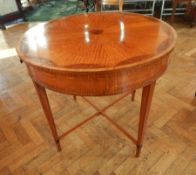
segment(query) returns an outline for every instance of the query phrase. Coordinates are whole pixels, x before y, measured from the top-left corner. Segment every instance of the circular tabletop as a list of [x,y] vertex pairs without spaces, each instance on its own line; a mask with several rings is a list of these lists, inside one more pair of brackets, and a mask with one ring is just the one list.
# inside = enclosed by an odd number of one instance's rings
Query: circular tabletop
[[36,26],[27,31],[21,39],[18,45],[17,50],[19,56],[27,65],[41,68],[46,70],[55,71],[70,72],[74,73],[81,72],[108,72],[116,70],[122,70],[136,66],[150,63],[167,55],[173,50],[176,39],[176,33],[173,28],[164,22],[154,18],[132,13],[106,12],[102,12],[100,13],[78,14],[61,18],[42,24]]

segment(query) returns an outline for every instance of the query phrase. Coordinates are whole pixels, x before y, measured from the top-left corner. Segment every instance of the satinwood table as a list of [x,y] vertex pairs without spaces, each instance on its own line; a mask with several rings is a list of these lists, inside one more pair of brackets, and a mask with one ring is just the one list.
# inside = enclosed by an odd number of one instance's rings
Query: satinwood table
[[[136,156],[140,156],[148,116],[156,80],[165,72],[169,62],[169,56],[174,48],[177,36],[173,28],[164,22],[154,18],[132,13],[120,13],[116,12],[110,13],[101,13],[79,14],[61,18],[42,24],[36,26],[27,31],[21,39],[17,47],[17,51],[20,58],[26,64],[29,74],[32,79],[53,135],[58,150],[61,151],[60,139],[95,117],[101,116],[107,119],[136,144]],[[58,135],[46,92],[46,88],[51,90],[70,95],[82,97],[97,110],[97,112],[61,135]],[[132,137],[125,129],[110,118],[105,112],[108,108],[121,99],[138,88],[142,88],[142,94],[138,134],[137,138]],[[124,95],[104,108],[100,109],[85,97],[88,96],[107,96],[121,93]]]

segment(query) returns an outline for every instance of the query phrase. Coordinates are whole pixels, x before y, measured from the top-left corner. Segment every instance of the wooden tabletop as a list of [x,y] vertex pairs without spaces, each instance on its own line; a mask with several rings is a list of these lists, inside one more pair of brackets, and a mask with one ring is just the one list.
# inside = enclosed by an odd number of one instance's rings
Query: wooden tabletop
[[[18,45],[17,49],[19,57],[32,69],[29,69],[31,77],[38,82],[47,87],[55,90],[56,88],[53,84],[49,84],[45,80],[41,80],[33,70],[34,67],[43,69],[49,73],[54,72],[56,75],[56,72],[72,73],[68,76],[69,80],[77,78],[81,85],[82,81],[88,81],[93,86],[97,86],[91,80],[98,76],[93,74],[92,75],[88,74],[88,77],[80,77],[79,73],[73,77],[73,73],[82,72],[85,73],[107,72],[107,75],[110,74],[110,79],[102,78],[101,79],[108,82],[103,83],[103,88],[99,87],[100,92],[85,92],[84,94],[97,95],[106,94],[114,94],[118,92],[123,92],[128,89],[130,89],[132,85],[125,84],[131,77],[126,77],[123,75],[131,75],[129,71],[133,71],[136,73],[142,71],[147,75],[141,77],[134,76],[142,81],[135,87],[144,86],[142,85],[145,80],[152,80],[160,76],[165,70],[167,66],[169,53],[173,50],[176,39],[176,33],[173,28],[164,22],[154,18],[131,13],[104,12],[100,13],[78,14],[61,18],[42,24],[35,26],[25,33]],[[135,70],[133,69],[149,64],[153,63],[155,67],[150,67],[147,69],[159,69],[159,73],[157,70],[146,73],[147,70]],[[68,85],[73,86],[72,82],[68,82],[62,87],[56,89],[64,92],[64,90]],[[83,94],[75,89],[73,90],[67,89],[69,94]],[[90,91],[85,84],[83,89],[86,91]],[[108,89],[108,86],[115,86],[115,89]],[[159,60],[159,63],[155,64],[154,63]],[[115,73],[119,69],[121,72]],[[64,81],[63,77],[60,81]],[[124,83],[122,80],[124,77]]]
[[58,19],[35,27],[26,32],[19,46],[19,54],[24,61],[36,65],[49,67],[50,69],[55,68],[74,69],[75,72],[79,69],[92,69],[96,70],[100,68],[115,68],[139,62],[149,61],[166,53],[173,49],[176,36],[174,31],[170,26],[163,22],[151,17],[148,17],[136,14],[120,13],[93,13],[86,15],[83,14],[79,15],[75,15]]

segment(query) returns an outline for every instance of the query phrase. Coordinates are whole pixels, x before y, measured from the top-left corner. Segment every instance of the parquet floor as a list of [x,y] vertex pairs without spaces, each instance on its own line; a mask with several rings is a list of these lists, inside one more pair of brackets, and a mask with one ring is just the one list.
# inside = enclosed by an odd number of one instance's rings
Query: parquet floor
[[[24,65],[20,63],[14,49],[22,33],[27,30],[30,24],[25,24],[12,27],[5,31],[0,31],[0,175],[95,175],[196,175],[196,98],[193,97],[196,90],[196,28],[190,29],[187,25],[179,24],[175,25],[178,35],[178,39],[175,51],[172,56],[171,63],[167,71],[157,84],[153,101],[146,135],[143,150],[140,158],[134,158],[135,147],[130,140],[103,118],[98,117],[64,138],[61,142],[63,148],[62,152],[57,153],[56,148],[32,83],[27,73]],[[69,128],[95,111],[81,97],[79,97],[76,103],[71,96],[61,95],[48,90],[49,97],[54,114],[59,133]],[[107,114],[113,117],[114,120],[135,135],[137,131],[138,117],[141,95],[141,91],[137,89],[135,102],[131,102],[131,97],[127,97],[108,110]],[[100,106],[104,106],[117,96],[112,97],[94,98],[89,98]]]

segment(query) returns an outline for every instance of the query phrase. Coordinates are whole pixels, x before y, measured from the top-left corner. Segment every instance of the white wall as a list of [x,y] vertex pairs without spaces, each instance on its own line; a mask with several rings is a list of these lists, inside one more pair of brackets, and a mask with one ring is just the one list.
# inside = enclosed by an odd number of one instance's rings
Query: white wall
[[0,0],[0,16],[3,15],[13,12],[19,11],[18,10],[17,5],[15,0]]

